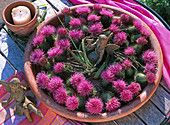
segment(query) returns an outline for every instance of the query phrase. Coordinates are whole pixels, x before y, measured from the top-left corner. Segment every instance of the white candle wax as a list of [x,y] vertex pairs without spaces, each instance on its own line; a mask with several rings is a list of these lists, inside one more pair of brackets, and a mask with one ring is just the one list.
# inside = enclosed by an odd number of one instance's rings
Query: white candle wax
[[28,8],[24,6],[19,6],[17,7],[12,9],[12,13],[10,14],[12,14],[12,18],[15,25],[20,25],[28,23],[31,19],[31,13],[29,9],[30,8]]

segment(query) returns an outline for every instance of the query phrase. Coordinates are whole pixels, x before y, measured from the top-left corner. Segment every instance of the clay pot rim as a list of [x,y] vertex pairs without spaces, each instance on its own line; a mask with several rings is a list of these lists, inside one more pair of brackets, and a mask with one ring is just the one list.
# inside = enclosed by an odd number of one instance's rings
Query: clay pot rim
[[[15,1],[7,5],[3,11],[3,19],[5,23],[9,25],[17,28],[17,27],[21,27],[26,26],[30,24],[37,18],[38,14],[36,6],[29,2],[25,1]],[[33,7],[35,11],[34,17],[31,19],[32,20],[28,22],[28,23],[20,25],[17,25],[9,23],[6,19],[5,12],[9,6],[10,6],[14,4],[16,4],[17,3],[23,3],[21,4],[25,3],[30,4],[32,7],[33,5]],[[18,6],[19,6],[19,5],[18,4]],[[23,4],[23,6],[24,6],[24,5]],[[31,10],[30,9],[30,11],[31,11]]]
[[[60,115],[70,119],[86,122],[104,122],[114,120],[126,116],[140,108],[142,106],[149,100],[156,90],[158,86],[161,79],[163,66],[163,58],[161,49],[158,40],[155,35],[149,27],[140,19],[131,13],[119,8],[114,7],[107,5],[102,5],[103,7],[121,12],[122,13],[128,14],[130,16],[134,19],[138,19],[143,22],[143,23],[146,27],[150,29],[152,38],[151,42],[156,53],[158,57],[158,71],[156,75],[156,79],[154,83],[152,84],[148,84],[140,94],[128,104],[112,112],[103,112],[97,115],[93,115],[87,112],[73,111],[68,110],[63,106],[54,102],[54,100],[45,94],[37,85],[35,77],[31,68],[31,63],[29,58],[30,52],[33,48],[31,42],[33,38],[39,31],[42,27],[43,26],[49,23],[52,19],[56,17],[56,15],[54,15],[50,17],[41,24],[40,25],[34,33],[30,39],[30,40],[27,45],[24,56],[24,68],[26,76],[30,85],[31,89],[36,96],[42,103],[55,112]],[[83,4],[85,5],[81,5],[70,7],[71,10],[81,6],[87,6],[89,7],[94,5],[92,4]],[[57,15],[61,15],[61,12],[58,12]]]

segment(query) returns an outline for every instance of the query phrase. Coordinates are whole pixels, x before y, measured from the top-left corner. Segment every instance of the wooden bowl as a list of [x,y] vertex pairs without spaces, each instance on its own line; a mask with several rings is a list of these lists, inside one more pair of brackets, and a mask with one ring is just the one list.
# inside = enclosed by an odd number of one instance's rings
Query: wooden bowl
[[[39,100],[45,105],[53,111],[58,114],[67,118],[80,121],[89,122],[103,122],[118,119],[127,115],[137,110],[138,109],[148,101],[154,93],[158,86],[162,75],[163,59],[161,49],[158,41],[156,37],[152,31],[150,30],[151,34],[149,38],[153,47],[154,50],[158,58],[158,69],[155,82],[152,84],[148,84],[144,89],[140,95],[136,97],[133,101],[115,111],[111,112],[104,112],[97,115],[93,115],[89,113],[85,112],[75,111],[71,111],[67,109],[63,106],[59,104],[58,104],[51,98],[42,91],[38,86],[35,78],[35,74],[34,74],[36,71],[35,66],[31,63],[29,58],[32,50],[33,50],[33,46],[31,43],[35,35],[38,34],[41,28],[46,25],[50,25],[57,26],[60,24],[58,19],[56,15],[53,15],[42,23],[37,29],[37,31],[33,34],[28,43],[25,51],[24,60],[24,65],[25,73],[32,91]],[[140,19],[135,16],[132,14],[124,10],[114,7],[106,5],[103,5],[103,7],[108,8],[114,10],[114,12],[119,13],[123,13],[128,15],[133,19]],[[71,7],[71,11],[81,6],[87,6],[91,7],[94,5],[90,4],[86,4],[88,5],[82,5]],[[57,15],[63,20],[63,16],[61,12],[58,12]],[[144,26],[150,29],[147,25],[145,23]]]
[[[27,35],[33,31],[36,25],[37,19],[37,10],[36,5],[35,7],[32,3],[24,1],[15,1],[17,2],[13,2],[6,7],[3,11],[3,18],[4,22],[9,29],[18,35],[22,36],[26,36]],[[13,8],[17,7],[18,6],[25,6],[29,8],[31,13],[31,21],[28,22],[28,23],[21,25],[15,25],[13,22],[11,13]]]

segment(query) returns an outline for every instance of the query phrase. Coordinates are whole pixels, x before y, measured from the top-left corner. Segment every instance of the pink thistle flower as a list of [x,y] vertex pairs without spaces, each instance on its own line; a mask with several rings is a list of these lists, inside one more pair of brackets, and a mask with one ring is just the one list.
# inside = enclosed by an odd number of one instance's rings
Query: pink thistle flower
[[81,26],[81,22],[80,19],[76,18],[74,18],[68,23],[75,28],[79,28]]
[[114,24],[111,24],[110,27],[110,31],[111,31],[115,34],[119,32],[120,30],[120,28]]
[[140,30],[140,33],[145,36],[148,37],[152,34],[151,33],[149,29],[143,26]]
[[79,104],[79,100],[75,97],[77,96],[71,96],[73,97],[69,96],[66,101],[67,102],[65,102],[68,109],[72,111],[76,109],[77,107],[78,109]]
[[83,31],[81,30],[73,29],[75,30],[70,30],[69,33],[70,37],[74,40],[82,39],[81,38],[83,34]]
[[66,89],[65,89],[62,87],[58,88],[58,89],[54,91],[53,96],[54,100],[60,104],[64,104],[66,102],[67,98],[67,96]]
[[156,75],[154,73],[148,72],[147,71],[146,78],[148,83],[154,83],[154,82],[156,79]]
[[64,15],[69,15],[71,12],[70,8],[66,7],[61,11]]
[[133,23],[137,31],[139,32],[143,26],[142,22],[139,20],[134,20]]
[[91,93],[92,88],[93,90],[93,86],[94,85],[90,84],[90,82],[86,80],[82,80],[84,81],[80,81],[82,82],[78,85],[77,90],[79,94],[80,92],[80,95],[84,96],[92,94]]
[[99,20],[100,18],[100,16],[98,16],[95,14],[91,14],[90,16],[89,14],[87,20],[93,23]]
[[126,89],[127,82],[126,84],[125,81],[121,80],[118,80],[116,81],[111,82],[113,83],[113,87],[116,88],[117,92],[119,92],[119,93]]
[[57,32],[60,37],[62,37],[66,36],[67,32],[65,28],[61,27],[62,28],[59,28]]
[[46,26],[44,26],[40,31],[40,35],[48,36],[49,35],[54,34],[56,29],[55,28],[54,26],[48,25]]
[[154,64],[150,63],[152,64],[147,63],[146,64],[145,68],[144,73],[150,72],[155,73],[156,72],[156,68],[155,68]]
[[87,23],[86,19],[81,17],[81,18],[78,19],[80,20],[82,24],[86,24]]
[[58,46],[62,49],[66,49],[70,47],[70,41],[66,38],[62,38],[56,41],[56,46]]
[[139,37],[136,41],[138,44],[142,46],[148,43],[148,42],[145,37]]
[[39,49],[35,49],[31,54],[30,56],[30,60],[33,64],[37,64],[40,58],[44,56],[44,52],[43,51]]
[[80,7],[76,9],[76,12],[80,15],[85,15],[90,13],[91,11],[89,7],[85,6],[81,7]]
[[102,10],[102,5],[98,4],[94,4],[93,7],[94,10],[100,10],[98,11]]
[[123,23],[127,23],[129,20],[130,19],[128,15],[124,14],[119,15],[121,16],[121,19]]
[[132,63],[129,59],[125,59],[122,64],[121,64],[123,68],[127,69],[131,68],[132,64]]
[[33,43],[32,43],[34,47],[40,45],[43,41],[45,37],[43,36],[45,35],[40,35],[36,36],[33,40]]
[[105,9],[102,9],[99,13],[102,15],[104,15],[111,18],[112,17],[114,16],[113,11]]
[[54,76],[52,76],[49,82],[48,87],[47,89],[52,93],[56,90],[60,88],[61,87],[63,87],[64,83],[63,85],[63,81],[60,77]]
[[108,68],[107,71],[110,70],[112,74],[118,74],[120,71],[121,73],[122,67],[120,63],[113,63],[115,64],[111,64]]
[[115,77],[113,73],[112,74],[110,70],[106,70],[108,71],[104,71],[101,73],[101,77],[102,79],[107,81],[110,82],[114,81]]
[[117,18],[115,18],[112,20],[112,24],[114,24],[118,26],[122,25],[121,24],[121,20]]
[[142,56],[145,61],[145,63],[147,63],[152,64],[150,63],[156,64],[157,62],[157,57],[154,51],[152,50],[148,50],[144,52],[143,56]]
[[101,99],[95,98],[91,98],[90,100],[89,98],[89,102],[88,100],[85,106],[87,111],[91,114],[100,114],[98,113],[102,112],[103,106],[103,101],[102,103]]
[[38,63],[39,65],[43,66],[47,64],[48,59],[44,56],[43,56],[39,58]]
[[115,35],[113,40],[115,44],[121,45],[126,42],[125,41],[127,38],[127,34],[124,32],[120,32]]
[[124,48],[124,53],[127,55],[134,55],[135,54],[135,50],[134,47],[129,47],[125,49]]
[[42,71],[41,72],[37,74],[36,79],[36,80],[40,87],[44,89],[48,88],[49,81],[49,77],[48,79],[47,74],[44,73],[46,72]]
[[113,111],[119,108],[121,104],[119,101],[119,99],[115,97],[114,97],[106,103],[106,110],[111,111]]
[[102,29],[103,25],[101,23],[97,22],[93,24],[91,24],[89,25],[88,30],[92,35],[97,35],[101,33],[102,31]]
[[55,47],[51,48],[50,50],[48,50],[47,54],[49,55],[48,58],[54,57],[63,53],[63,50],[59,47]]
[[75,73],[71,76],[71,81],[70,79],[71,85],[72,83],[75,88],[78,87],[78,86],[81,82],[85,80],[84,75],[77,72]]
[[120,93],[121,95],[120,94],[121,100],[125,101],[129,101],[133,99],[133,93],[129,90],[124,90]]
[[54,72],[57,74],[57,73],[61,73],[65,67],[65,64],[63,63],[56,63],[53,67]]
[[129,86],[128,84],[128,88],[135,96],[139,94],[139,91],[141,91],[141,87],[139,83],[132,82]]

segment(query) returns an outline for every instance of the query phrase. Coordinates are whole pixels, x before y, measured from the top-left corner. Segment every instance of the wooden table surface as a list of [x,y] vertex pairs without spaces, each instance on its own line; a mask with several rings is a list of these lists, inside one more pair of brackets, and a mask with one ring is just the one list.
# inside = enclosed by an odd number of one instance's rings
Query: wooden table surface
[[[165,122],[167,114],[170,112],[170,91],[167,86],[163,78],[162,79],[156,91],[149,101],[139,109],[129,115],[119,119],[113,121],[100,123],[89,123],[87,124],[98,125],[160,125],[164,120]],[[18,46],[5,31],[3,28],[0,32],[0,48],[1,50],[15,67],[16,67],[18,71],[24,71],[23,65],[23,61],[24,53]],[[14,71],[11,67],[1,55],[0,56],[0,79],[3,80],[7,79],[8,77],[14,73]],[[72,6],[72,4],[64,0],[51,0],[56,7],[60,10],[65,6],[68,5],[68,6]],[[0,0],[0,8],[1,12],[5,6],[1,6],[1,5],[5,4],[6,5],[10,2],[15,0],[9,0],[8,2],[5,0]],[[43,0],[38,0],[37,2],[36,0],[36,5],[45,4],[43,3],[48,4]],[[48,5],[48,13],[46,18],[52,14],[54,13]],[[2,22],[2,18],[0,18],[0,22]]]

